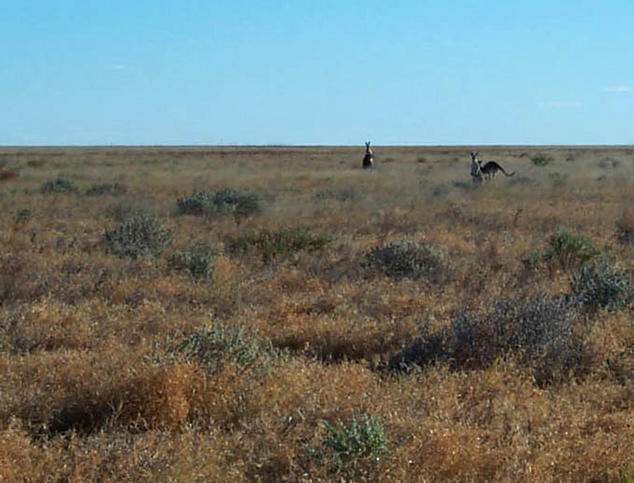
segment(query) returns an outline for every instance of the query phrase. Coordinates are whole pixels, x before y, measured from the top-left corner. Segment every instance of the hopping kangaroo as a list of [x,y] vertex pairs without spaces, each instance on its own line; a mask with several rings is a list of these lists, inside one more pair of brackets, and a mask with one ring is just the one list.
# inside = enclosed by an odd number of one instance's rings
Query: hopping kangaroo
[[366,149],[365,156],[364,154],[362,165],[364,169],[366,169],[372,167],[374,163],[374,155],[372,150],[370,147],[370,141],[369,141],[365,143]]
[[471,156],[472,160],[471,165],[471,175],[474,181],[492,180],[499,170],[506,176],[509,177],[513,176],[516,172],[507,173],[501,165],[494,161],[489,161],[484,166],[478,158],[478,153],[474,152],[471,152]]

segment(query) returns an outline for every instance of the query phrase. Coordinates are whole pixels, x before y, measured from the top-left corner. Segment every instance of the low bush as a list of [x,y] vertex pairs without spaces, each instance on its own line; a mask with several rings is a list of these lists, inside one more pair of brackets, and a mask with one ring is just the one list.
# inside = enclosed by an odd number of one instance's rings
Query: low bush
[[576,268],[597,256],[600,252],[589,237],[572,233],[568,230],[562,229],[552,234],[548,240],[548,244],[543,256],[544,260],[554,267],[565,269]]
[[178,198],[177,201],[178,209],[181,214],[200,215],[210,213],[213,209],[213,193],[209,192],[199,192],[192,195]]
[[217,192],[202,191],[190,196],[185,196],[177,199],[178,210],[181,214],[200,215],[205,215],[210,216],[231,214],[239,218],[250,216],[261,212],[261,207],[257,195],[244,193],[231,189],[224,189]]
[[116,196],[125,194],[127,191],[127,186],[121,183],[115,182],[116,183],[94,184],[86,190],[85,194],[88,196],[112,195]]
[[583,265],[578,272],[572,276],[571,285],[573,296],[584,309],[591,310],[602,308],[613,310],[622,308],[632,301],[634,288],[630,275],[624,270],[610,265],[605,259],[599,262]]
[[301,251],[306,250],[310,251],[319,249],[323,247],[332,240],[330,237],[312,234],[306,230],[297,228],[283,228],[278,231],[274,232],[266,230],[244,234],[237,237],[228,237],[225,244],[226,251],[232,255],[237,255],[253,253],[260,257],[265,261],[270,261],[273,259],[287,257]]
[[126,257],[134,259],[150,255],[159,255],[169,244],[173,235],[173,231],[162,224],[160,220],[154,215],[147,213],[133,215],[122,222],[120,226],[113,230],[106,232],[105,237],[108,251],[120,257]]
[[225,364],[232,363],[242,366],[250,366],[258,362],[267,363],[279,355],[269,339],[246,333],[241,327],[231,327],[217,324],[203,326],[196,329],[176,346],[172,348],[172,352],[179,354],[185,361],[190,362],[194,361],[205,367],[209,372],[214,373],[220,370]]
[[65,177],[60,176],[54,180],[50,180],[42,184],[41,188],[41,192],[45,194],[54,193],[75,193],[79,192],[79,189],[75,182]]
[[482,314],[464,309],[456,314],[448,327],[432,332],[423,327],[420,337],[409,347],[392,357],[388,365],[392,369],[407,369],[413,367],[422,367],[438,362],[447,362],[457,369],[480,369],[488,366],[498,358],[510,354],[516,354],[521,361],[532,368],[537,382],[543,384],[561,381],[581,371],[582,349],[581,339],[573,331],[578,316],[573,306],[566,297],[559,297],[551,300],[542,294],[533,298],[522,300],[514,297],[498,301],[488,313]]
[[348,425],[339,419],[333,424],[324,420],[326,432],[321,441],[321,446],[310,450],[311,457],[321,465],[326,466],[331,474],[339,476],[352,481],[369,476],[373,467],[379,462],[381,457],[389,451],[388,442],[384,430],[380,424],[372,415],[365,413],[358,418],[358,414],[352,414]]
[[443,283],[452,277],[452,269],[447,254],[443,251],[432,246],[410,241],[396,240],[372,249],[366,254],[363,264],[366,269],[377,271],[395,279],[409,278],[418,280],[423,279],[436,283]]
[[172,266],[178,269],[184,269],[189,271],[192,276],[200,278],[210,278],[213,274],[217,253],[209,247],[205,245],[197,245],[189,249],[180,251],[175,251],[171,258],[171,262]]
[[531,157],[531,161],[532,161],[534,165],[542,167],[553,163],[554,162],[554,158],[550,155],[542,153],[539,153]]

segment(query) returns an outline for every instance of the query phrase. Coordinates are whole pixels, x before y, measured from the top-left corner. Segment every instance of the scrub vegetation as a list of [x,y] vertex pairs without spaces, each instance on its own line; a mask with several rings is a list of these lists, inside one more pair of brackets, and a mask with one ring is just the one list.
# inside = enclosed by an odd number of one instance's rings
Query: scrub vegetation
[[364,170],[362,147],[1,148],[0,202],[0,481],[411,481],[632,481],[634,477],[634,232],[634,147],[477,147],[484,161],[496,160],[518,176],[475,185],[469,177],[469,147],[375,147],[375,167]]

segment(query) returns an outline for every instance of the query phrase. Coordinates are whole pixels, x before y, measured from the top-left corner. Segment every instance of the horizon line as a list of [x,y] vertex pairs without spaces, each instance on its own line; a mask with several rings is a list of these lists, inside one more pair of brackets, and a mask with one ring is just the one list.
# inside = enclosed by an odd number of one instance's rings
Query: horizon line
[[[354,147],[363,146],[362,142],[358,144],[292,144],[288,143],[256,144],[241,144],[237,143],[229,144],[141,144],[50,144],[0,145],[0,149],[29,148],[141,148],[321,148]],[[585,143],[555,144],[522,144],[500,143],[465,144],[377,144],[373,144],[373,146],[392,148],[405,147],[434,148],[449,148],[476,147],[481,146],[494,148],[499,147],[508,147],[529,148],[533,147],[556,148],[590,148],[613,147],[634,147],[634,143],[612,144],[589,144]]]

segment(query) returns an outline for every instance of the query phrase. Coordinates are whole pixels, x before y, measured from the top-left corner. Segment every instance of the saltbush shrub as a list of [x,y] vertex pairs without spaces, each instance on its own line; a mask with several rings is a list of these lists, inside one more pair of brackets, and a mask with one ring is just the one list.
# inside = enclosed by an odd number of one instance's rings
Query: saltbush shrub
[[209,278],[213,275],[217,253],[209,247],[205,245],[196,245],[188,249],[176,251],[172,254],[171,261],[172,266],[178,269],[184,269],[189,271],[192,276],[199,278]]
[[189,196],[180,197],[177,200],[178,209],[181,214],[200,215],[210,213],[213,209],[213,193],[202,191]]
[[116,228],[110,231],[106,232],[105,237],[108,251],[115,254],[120,257],[126,257],[134,259],[150,255],[159,255],[169,244],[173,235],[173,231],[162,224],[160,220],[155,216],[149,213],[142,213],[133,215],[125,220]]
[[173,352],[180,354],[183,359],[189,362],[194,361],[200,364],[213,373],[219,371],[225,364],[234,363],[243,366],[249,366],[258,362],[265,363],[271,362],[279,354],[269,339],[246,333],[242,327],[233,327],[217,324],[200,326],[173,348]]
[[94,184],[86,190],[85,195],[90,196],[111,195],[116,196],[125,194],[127,191],[127,185],[120,183],[116,182],[114,183]]
[[581,341],[573,330],[578,317],[573,305],[565,296],[549,299],[544,293],[524,301],[514,297],[497,301],[492,310],[484,314],[464,309],[456,314],[448,327],[432,332],[423,327],[420,337],[409,347],[394,356],[387,365],[393,369],[407,369],[413,367],[422,367],[438,362],[447,362],[457,369],[478,369],[489,366],[496,359],[509,353],[516,354],[520,360],[532,368],[538,383],[548,383],[560,381],[575,373],[579,369],[582,353]]
[[604,308],[615,310],[625,307],[632,299],[633,286],[631,277],[625,270],[615,267],[605,260],[584,265],[572,276],[571,287],[573,295],[582,307],[589,310]]
[[232,189],[223,189],[217,192],[202,191],[189,196],[185,196],[177,199],[178,210],[182,214],[214,216],[213,215],[231,214],[240,218],[250,216],[261,212],[261,208],[259,200],[256,195],[243,193]]
[[312,234],[306,230],[298,228],[283,228],[277,231],[262,230],[257,232],[246,233],[236,237],[228,237],[225,244],[226,251],[232,255],[237,255],[253,253],[260,257],[265,261],[270,261],[273,259],[287,257],[303,250],[310,251],[320,249],[332,240],[330,237]]
[[404,240],[397,240],[371,249],[365,256],[363,266],[367,269],[374,270],[396,279],[408,278],[417,280],[424,279],[436,283],[441,283],[451,278],[452,270],[447,254],[443,251],[430,245]]
[[313,459],[322,465],[326,466],[331,474],[340,476],[346,479],[354,479],[366,477],[371,470],[389,450],[387,437],[382,426],[371,414],[365,413],[359,415],[352,413],[348,425],[339,419],[333,424],[324,420],[326,432],[321,441],[321,447],[311,449],[310,453]]
[[542,153],[539,153],[531,157],[531,161],[532,161],[534,165],[542,167],[553,163],[554,162],[554,158],[550,155]]
[[79,192],[79,188],[74,181],[68,178],[61,176],[53,180],[50,180],[42,184],[41,188],[41,192],[45,194],[54,193],[75,193]]
[[597,256],[600,252],[590,238],[584,235],[571,233],[570,231],[563,229],[557,231],[550,236],[547,247],[544,253],[543,257],[551,266],[566,269],[576,268]]

